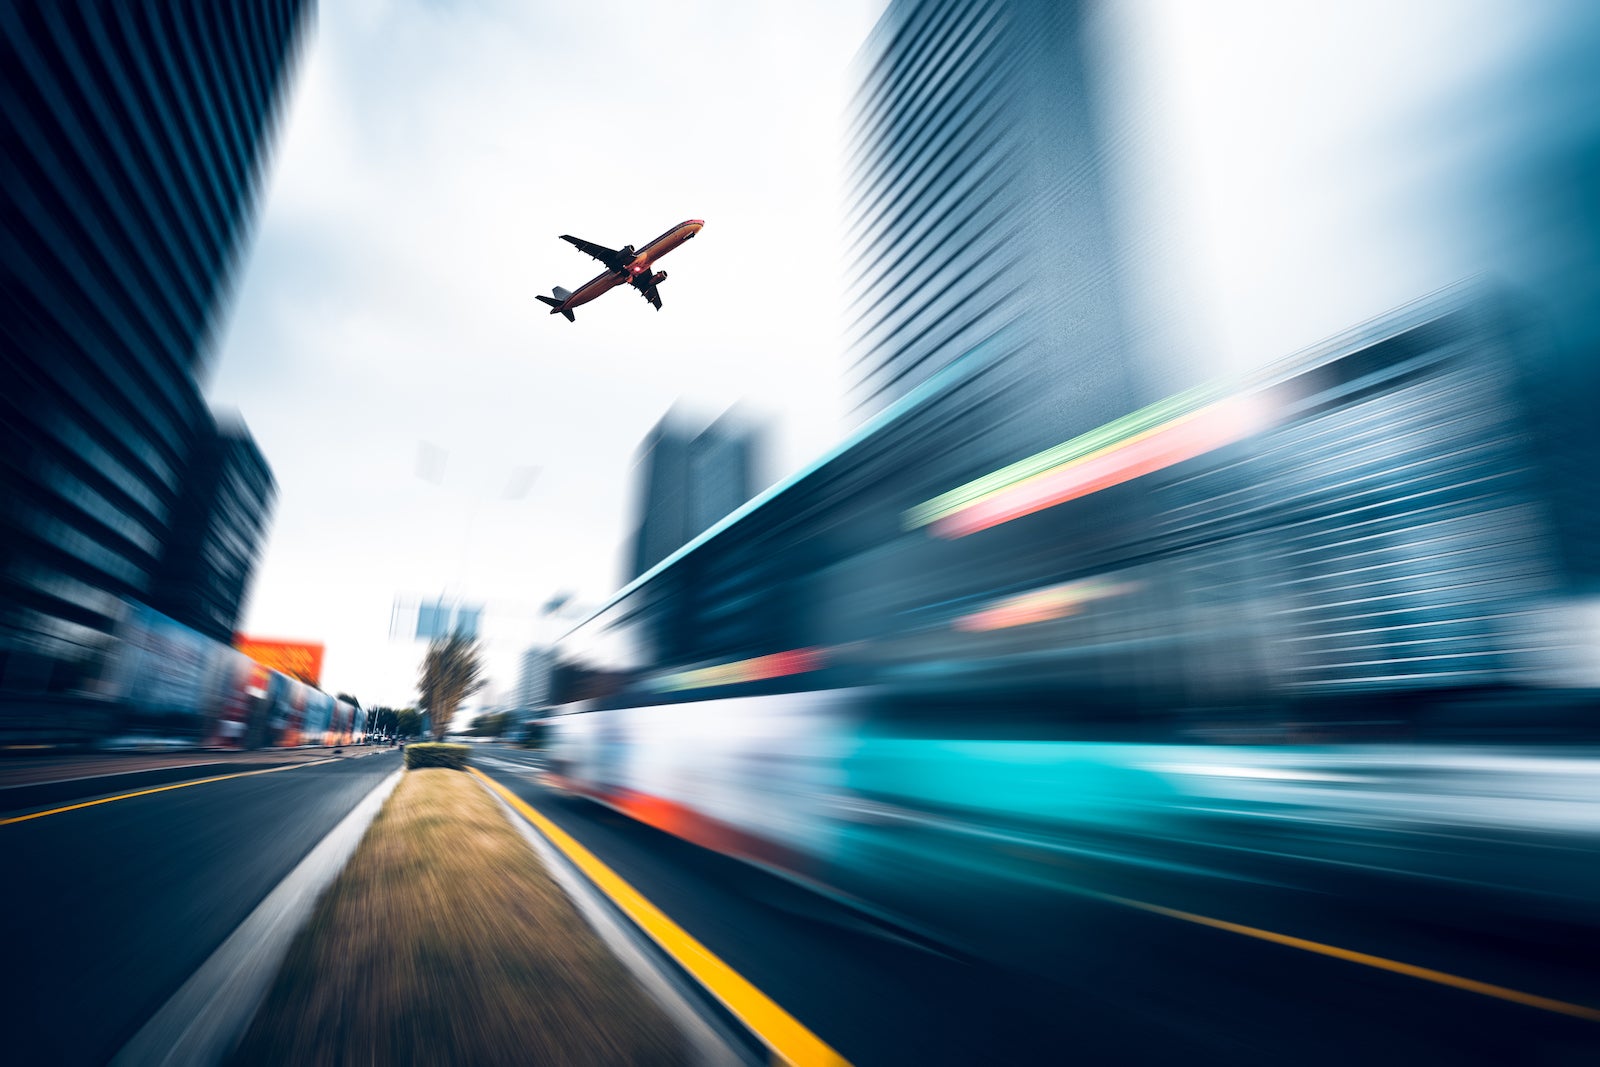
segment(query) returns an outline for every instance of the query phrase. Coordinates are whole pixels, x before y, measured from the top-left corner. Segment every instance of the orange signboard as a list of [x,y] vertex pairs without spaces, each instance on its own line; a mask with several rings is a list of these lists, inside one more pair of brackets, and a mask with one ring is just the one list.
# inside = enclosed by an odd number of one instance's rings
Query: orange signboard
[[241,634],[235,634],[235,647],[259,664],[314,686],[320,686],[324,645],[320,643],[300,642],[256,638]]

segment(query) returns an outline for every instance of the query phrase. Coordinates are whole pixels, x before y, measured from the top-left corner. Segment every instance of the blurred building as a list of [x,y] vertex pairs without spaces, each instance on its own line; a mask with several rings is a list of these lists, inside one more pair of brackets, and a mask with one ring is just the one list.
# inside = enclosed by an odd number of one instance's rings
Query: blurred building
[[1600,145],[1600,66],[1592,61],[1600,47],[1600,7],[1570,1],[1529,7],[1507,3],[1507,8],[1530,20],[1534,28],[1518,37],[1506,33],[1508,55],[1476,88],[1470,104],[1486,132],[1463,168],[1446,147],[1460,143],[1454,111],[1438,119],[1428,133],[1436,139],[1435,156],[1462,170],[1446,193],[1451,209],[1440,212],[1454,253],[1517,291],[1533,309],[1528,319],[1538,347],[1524,363],[1528,403],[1538,414],[1533,447],[1546,475],[1543,490],[1556,524],[1565,579],[1572,590],[1587,597],[1593,617],[1600,618],[1600,424],[1593,414],[1600,393]]
[[156,585],[151,594],[151,605],[170,617],[218,641],[230,644],[241,619],[254,569],[262,549],[276,487],[270,468],[247,428],[237,422],[220,424],[207,420],[187,463]]
[[1266,692],[1318,710],[1324,722],[1350,723],[1354,696],[1370,716],[1417,697],[1515,691],[1520,707],[1534,704],[1520,686],[1549,686],[1556,642],[1546,612],[1557,590],[1556,545],[1530,448],[1529,411],[1515,396],[1513,365],[1529,356],[1521,309],[1496,291],[1468,285],[1361,326],[1262,370],[1249,402],[1270,425],[1256,436],[1174,476],[1152,476],[1159,507],[1151,536],[1190,545],[1179,570],[1178,614],[1195,647],[1186,694],[1191,714],[1211,704],[1234,709]]
[[1066,439],[1130,411],[1142,401],[1128,363],[1109,223],[1103,140],[1097,121],[1083,4],[1029,0],[894,0],[857,58],[861,73],[848,167],[853,207],[849,217],[848,385],[854,418],[865,421],[948,369],[971,378],[974,394],[1004,396],[1003,417],[979,447],[996,456]]
[[[89,673],[124,601],[159,599],[193,464],[208,465],[212,425],[197,382],[246,238],[287,72],[296,54],[308,4],[287,0],[243,6],[20,3],[0,21],[0,133],[7,161],[0,178],[0,267],[4,273],[3,343],[0,347],[0,491],[6,500],[0,567],[0,703],[20,715],[46,694],[75,691]],[[233,574],[189,581],[219,614],[239,581],[245,547],[216,545]]]
[[650,432],[640,446],[635,467],[639,518],[628,563],[627,579],[636,578],[676,550],[688,539],[689,511],[689,445],[691,435],[674,412],[669,412]]
[[750,499],[755,492],[756,433],[730,412],[695,434],[677,412],[668,412],[641,444],[636,468],[639,487],[639,523],[630,554],[629,581],[641,575]]
[[547,646],[535,646],[527,649],[521,657],[516,693],[516,706],[520,709],[536,709],[549,705],[552,699],[551,675],[555,665],[555,650]]
[[730,411],[714,422],[694,438],[689,444],[689,540],[709,528],[744,504],[755,494],[756,439],[754,431]]
[[391,625],[391,637],[403,636],[421,641],[432,641],[456,634],[474,640],[480,636],[480,625],[484,612],[484,606],[443,599],[442,596],[431,601],[424,600],[418,601],[407,597],[397,598]]
[[484,605],[465,602],[445,595],[421,596],[402,592],[396,595],[392,604],[389,637],[394,640],[427,642],[457,634],[472,640],[481,638],[486,609]]
[[420,640],[432,640],[446,635],[449,631],[449,609],[440,602],[419,604],[417,608],[415,632],[414,636]]

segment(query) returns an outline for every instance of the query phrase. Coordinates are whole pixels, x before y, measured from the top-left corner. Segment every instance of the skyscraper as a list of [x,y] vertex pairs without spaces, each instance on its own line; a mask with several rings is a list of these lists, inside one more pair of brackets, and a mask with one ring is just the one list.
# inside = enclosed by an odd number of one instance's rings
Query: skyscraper
[[755,433],[730,411],[698,433],[693,433],[676,412],[669,412],[652,430],[640,447],[636,473],[639,489],[639,522],[630,555],[629,580],[636,578],[751,499],[755,491]]
[[208,419],[185,467],[180,496],[150,604],[172,618],[222,643],[232,643],[264,539],[276,487],[270,468],[248,430],[240,422],[218,424]]
[[1098,128],[1082,4],[1049,0],[893,0],[857,60],[862,72],[848,166],[854,205],[849,218],[849,347],[847,377],[854,416],[863,422],[950,367],[985,380],[984,393],[1005,392],[1017,416],[994,428],[1012,451],[1059,441],[1128,412],[1141,400],[1126,358],[1109,223],[1101,132]]
[[626,580],[636,578],[667,557],[687,540],[689,501],[689,443],[691,435],[670,411],[650,432],[640,446],[635,471],[638,499],[638,522],[631,550]]
[[284,83],[306,21],[301,0],[252,4],[12,4],[0,16],[0,132],[7,162],[0,175],[0,325],[0,494],[7,500],[0,540],[0,718],[81,686],[125,600],[147,600],[156,593],[188,466],[211,429],[197,383],[247,233]]
[[551,647],[536,645],[525,650],[521,658],[516,693],[516,707],[525,710],[542,708],[550,703],[552,694],[551,685],[552,674],[556,661],[555,651]]
[[686,541],[712,526],[745,503],[755,494],[755,433],[732,412],[728,412],[700,432],[689,444],[689,481],[690,507]]

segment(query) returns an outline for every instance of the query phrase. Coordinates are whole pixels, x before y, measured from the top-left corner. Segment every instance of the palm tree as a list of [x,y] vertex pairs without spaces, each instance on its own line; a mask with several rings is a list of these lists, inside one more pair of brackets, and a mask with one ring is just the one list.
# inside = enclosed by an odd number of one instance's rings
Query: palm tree
[[465,698],[487,684],[483,676],[482,651],[476,640],[456,632],[431,642],[423,660],[419,685],[422,704],[430,711],[432,732],[436,740],[444,736],[456,711]]

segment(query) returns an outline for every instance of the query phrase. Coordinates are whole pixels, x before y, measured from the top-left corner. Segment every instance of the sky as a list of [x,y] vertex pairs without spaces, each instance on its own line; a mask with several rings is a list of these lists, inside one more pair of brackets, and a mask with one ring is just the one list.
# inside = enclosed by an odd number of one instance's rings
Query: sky
[[[878,0],[805,3],[550,4],[343,0],[323,5],[294,81],[207,395],[243,415],[275,470],[280,492],[245,623],[247,633],[325,642],[324,687],[375,704],[411,704],[421,646],[389,636],[395,598],[446,597],[485,604],[493,698],[511,694],[520,649],[554,635],[537,608],[558,590],[594,606],[619,586],[637,444],[674,402],[708,420],[736,401],[766,437],[765,481],[795,472],[842,435],[842,173],[856,53],[885,6]],[[1147,326],[1131,354],[1183,381],[1249,370],[1484,268],[1496,246],[1461,175],[1488,173],[1518,153],[1548,94],[1508,92],[1540,71],[1582,4],[1479,0],[1313,2],[1124,0],[1101,6],[1089,27],[1104,124],[1117,133],[1104,158],[1131,315]],[[600,267],[556,237],[567,232],[607,246],[639,245],[689,217],[707,220],[701,236],[663,261],[662,312],[625,290],[579,309],[572,325],[533,299],[559,285],[574,290]]]
[[[766,476],[791,472],[836,439],[840,412],[839,165],[851,83],[846,71],[882,5],[834,0],[792,8],[767,4],[445,4],[344,0],[323,5],[288,101],[251,248],[208,392],[213,403],[239,409],[275,470],[280,495],[245,621],[246,632],[325,642],[324,688],[351,691],[366,703],[410,704],[421,648],[388,636],[395,597],[448,595],[485,603],[495,688],[510,690],[517,649],[540,636],[536,608],[557,590],[594,605],[617,587],[629,513],[630,474],[637,445],[675,401],[707,420],[737,401],[767,435]],[[625,290],[579,309],[572,325],[532,298],[559,284],[573,290],[601,267],[556,237],[570,233],[610,247],[640,245],[687,218],[706,219],[703,234],[662,261],[662,312]],[[442,480],[419,477],[418,453],[444,454]],[[532,467],[539,473],[520,500],[505,491]]]

